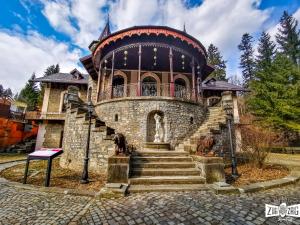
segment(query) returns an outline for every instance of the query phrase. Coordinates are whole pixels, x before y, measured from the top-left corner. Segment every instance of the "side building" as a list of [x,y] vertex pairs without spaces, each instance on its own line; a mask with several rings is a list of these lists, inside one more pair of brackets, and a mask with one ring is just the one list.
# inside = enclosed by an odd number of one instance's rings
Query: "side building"
[[35,149],[46,148],[57,148],[62,147],[64,128],[65,118],[65,114],[66,110],[64,102],[65,95],[69,86],[75,86],[79,88],[79,96],[82,101],[86,101],[88,80],[88,75],[80,73],[76,68],[69,73],[58,73],[36,79],[35,82],[41,82],[44,90],[43,104],[42,105],[41,111],[35,111],[27,112],[25,118],[30,121],[30,120],[34,120],[38,122],[39,126]]

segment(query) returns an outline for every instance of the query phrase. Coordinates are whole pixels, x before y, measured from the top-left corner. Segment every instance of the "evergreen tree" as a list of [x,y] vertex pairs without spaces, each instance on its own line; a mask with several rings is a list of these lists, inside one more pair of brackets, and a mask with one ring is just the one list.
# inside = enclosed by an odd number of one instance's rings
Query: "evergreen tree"
[[45,73],[44,71],[44,76],[48,76],[53,74],[61,72],[60,71],[60,69],[59,64],[55,64],[57,65],[52,65],[46,68]]
[[278,32],[276,35],[276,40],[279,46],[283,53],[289,57],[294,63],[297,63],[297,59],[299,59],[300,55],[300,47],[299,30],[297,30],[298,21],[291,15],[289,15],[287,11],[284,11],[284,12],[280,20],[280,29],[279,27]]
[[215,70],[214,71],[210,76],[211,77],[213,77],[219,80],[226,80],[226,62],[223,58],[220,52],[217,47],[212,44],[210,44],[208,48],[208,63],[214,66]]
[[258,79],[251,81],[251,93],[248,100],[249,107],[253,114],[262,119],[262,121],[277,128],[282,128],[286,131],[293,131],[300,132],[300,98],[299,94],[300,86],[300,71],[294,63],[284,55],[278,53],[270,66],[264,70],[257,71],[256,75]]
[[39,95],[39,91],[35,82],[34,81],[35,77],[35,73],[33,73],[31,77],[28,81],[25,86],[20,92],[18,98],[18,100],[25,102],[27,105],[27,109],[30,110],[35,110],[37,105]]
[[242,68],[243,82],[244,80],[244,87],[248,88],[247,87],[249,86],[249,82],[254,79],[255,67],[255,63],[253,47],[252,48],[253,37],[248,33],[244,33],[246,34],[243,34],[241,42],[238,46],[238,48],[242,53],[240,59],[240,68]]
[[256,61],[256,64],[257,70],[263,70],[268,67],[270,67],[275,55],[276,51],[276,44],[271,41],[271,37],[268,33],[264,32],[263,31],[259,40],[258,49],[257,48],[258,53]]
[[0,97],[2,97],[4,92],[4,89],[2,85],[0,83]]

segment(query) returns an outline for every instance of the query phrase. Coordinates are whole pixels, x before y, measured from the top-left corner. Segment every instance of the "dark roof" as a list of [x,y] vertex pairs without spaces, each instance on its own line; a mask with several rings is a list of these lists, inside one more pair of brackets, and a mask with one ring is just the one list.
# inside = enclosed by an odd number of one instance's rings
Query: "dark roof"
[[[122,33],[133,30],[140,29],[163,29],[176,32],[185,36],[196,42],[202,49],[203,50],[206,57],[207,57],[207,53],[205,48],[203,44],[196,38],[183,31],[172,28],[167,26],[151,25],[141,25],[139,26],[134,26],[119,30],[115,32],[111,33],[105,37],[100,41],[99,41],[97,45],[98,45],[104,41],[105,40],[111,37],[111,36],[115,36],[121,33]],[[97,49],[96,47],[95,49]]]
[[215,78],[211,78],[211,79],[203,81],[202,84],[202,89],[205,90],[213,90],[230,91],[248,91],[248,90],[240,86],[226,82],[227,81],[216,80]]
[[88,84],[88,75],[86,74],[82,74],[80,75],[84,78],[80,79],[77,79],[76,76],[73,75],[69,73],[58,73],[47,76],[38,78],[37,78],[33,81],[38,82],[55,83],[62,83],[79,84]]

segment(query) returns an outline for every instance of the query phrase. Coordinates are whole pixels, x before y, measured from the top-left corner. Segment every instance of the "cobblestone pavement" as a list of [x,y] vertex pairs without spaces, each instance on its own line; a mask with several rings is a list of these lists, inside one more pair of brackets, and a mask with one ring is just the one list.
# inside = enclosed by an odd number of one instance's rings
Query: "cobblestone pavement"
[[238,195],[217,195],[212,192],[203,191],[195,192],[159,193],[137,194],[124,198],[112,200],[98,200],[93,203],[86,213],[80,220],[80,224],[107,224],[111,225],[118,224],[167,224],[171,225],[186,224],[254,224],[300,224],[300,218],[295,218],[292,223],[285,221],[279,222],[277,218],[265,218],[264,213],[264,208],[266,203],[279,205],[282,201],[288,204],[300,204],[300,187],[298,185],[258,193]]
[[51,193],[24,189],[6,184],[0,184],[0,225],[11,225],[22,224],[39,225],[62,224],[68,224],[75,215],[79,213],[90,200],[89,197],[67,195],[55,193]]
[[[102,224],[108,225],[127,224],[131,225],[138,224],[173,224],[175,225],[184,224],[267,224],[271,225],[276,224],[300,224],[300,218],[294,218],[292,223],[282,222],[278,222],[278,218],[265,218],[264,213],[265,204],[271,204],[278,205],[285,201],[288,205],[295,204],[300,204],[300,184],[251,194],[235,195],[217,195],[210,191],[188,192],[158,193],[154,193],[134,194],[124,198],[114,199],[104,199],[96,200],[89,197],[69,195],[40,191],[34,188],[26,189],[8,182],[1,182],[0,178],[0,225],[11,225],[22,224],[37,225],[60,224],[78,224],[82,225],[89,224]],[[0,170],[4,169],[4,165],[0,166]]]

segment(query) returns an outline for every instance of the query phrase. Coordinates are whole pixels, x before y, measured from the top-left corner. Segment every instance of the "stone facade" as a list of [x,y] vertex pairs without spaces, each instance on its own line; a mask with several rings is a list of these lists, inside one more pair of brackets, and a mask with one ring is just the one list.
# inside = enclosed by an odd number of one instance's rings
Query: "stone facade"
[[[61,157],[60,164],[62,167],[80,171],[83,167],[83,161],[85,153],[87,140],[88,130],[88,122],[85,113],[78,113],[78,110],[68,109],[66,116],[64,132],[64,138],[63,142],[63,146],[64,152]],[[89,165],[89,171],[97,173],[102,173],[106,171],[107,167],[107,161],[109,156],[113,155],[114,151],[114,146],[110,136],[109,135],[109,128],[102,124],[99,125],[96,120],[93,120],[92,123],[90,140]]]
[[197,128],[198,128],[205,118],[205,109],[201,104],[187,102],[164,97],[159,98],[143,97],[138,98],[125,98],[102,102],[96,105],[95,110],[99,118],[116,131],[125,135],[127,139],[128,143],[132,144],[139,148],[141,148],[145,142],[152,141],[147,134],[152,131],[151,129],[152,125],[150,116],[152,116],[156,113],[159,113],[163,115],[163,119],[162,123],[164,131],[164,142],[170,143],[172,149],[190,133]]

